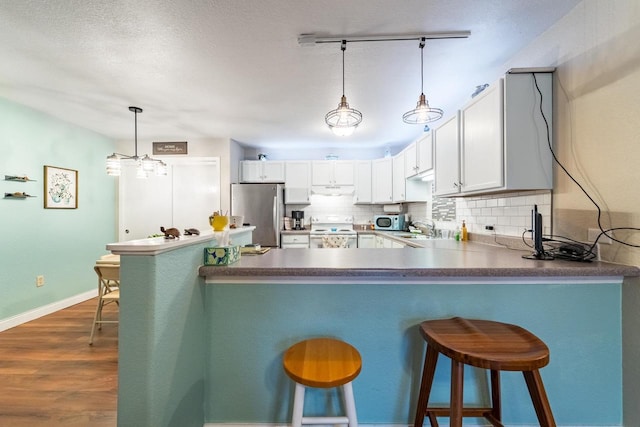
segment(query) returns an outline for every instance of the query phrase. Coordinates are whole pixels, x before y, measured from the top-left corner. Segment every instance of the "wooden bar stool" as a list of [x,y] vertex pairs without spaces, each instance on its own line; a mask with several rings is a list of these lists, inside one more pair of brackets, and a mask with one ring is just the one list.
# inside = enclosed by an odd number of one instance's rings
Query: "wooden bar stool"
[[[494,426],[502,426],[499,371],[522,371],[541,427],[555,427],[555,423],[540,374],[538,370],[549,363],[549,350],[545,343],[528,331],[518,326],[486,320],[472,320],[456,317],[448,319],[424,321],[420,325],[421,333],[427,343],[427,347],[420,391],[416,412],[415,427],[421,427],[427,416],[432,427],[438,427],[436,416],[450,417],[450,427],[462,427],[462,417],[484,417]],[[491,406],[480,408],[463,408],[463,370],[465,364],[491,370]],[[443,354],[451,359],[451,390],[450,407],[445,408],[428,407],[429,397],[439,354]]]
[[[292,421],[292,427],[299,427],[303,424],[344,424],[348,423],[349,427],[358,427],[357,418],[352,386],[352,381],[357,377],[361,370],[361,357],[358,351],[351,345],[339,340],[328,338],[317,338],[299,342],[286,350],[283,360],[284,369],[288,376],[296,382]],[[330,388],[342,386],[346,416],[330,417],[304,417],[303,412],[305,392],[305,387],[324,388]]]

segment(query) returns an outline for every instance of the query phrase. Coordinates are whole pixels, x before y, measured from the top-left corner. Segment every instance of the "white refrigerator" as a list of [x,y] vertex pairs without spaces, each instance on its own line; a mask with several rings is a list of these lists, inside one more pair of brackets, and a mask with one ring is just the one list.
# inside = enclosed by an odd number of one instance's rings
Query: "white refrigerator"
[[253,232],[253,243],[267,247],[280,247],[280,232],[282,228],[282,220],[284,213],[284,185],[273,183],[257,184],[231,184],[231,215],[238,216],[244,216],[244,223],[257,227]]

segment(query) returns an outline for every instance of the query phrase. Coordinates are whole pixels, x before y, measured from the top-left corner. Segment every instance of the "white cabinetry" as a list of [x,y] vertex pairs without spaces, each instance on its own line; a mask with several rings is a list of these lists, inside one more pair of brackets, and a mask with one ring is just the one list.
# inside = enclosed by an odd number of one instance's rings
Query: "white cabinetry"
[[285,164],[285,204],[310,204],[310,169],[311,161],[287,161]]
[[359,234],[358,237],[358,248],[376,248],[375,239],[376,236],[372,234]]
[[354,165],[353,161],[330,160],[321,160],[319,161],[312,161],[312,185],[316,186],[341,186],[354,185]]
[[[552,123],[552,73],[527,73],[510,72],[462,108],[460,112],[460,151],[458,157],[460,171],[457,185],[450,184],[452,176],[442,177],[440,169],[454,167],[454,163],[440,163],[444,148],[439,139],[437,129],[435,138],[436,150],[436,191],[438,195],[479,194],[506,191],[552,189],[552,156],[548,145],[552,143],[548,139],[553,134]],[[546,124],[540,110],[544,112]],[[538,93],[537,86],[542,94]]]
[[400,203],[406,201],[405,172],[405,159],[404,152],[402,152],[397,155],[393,157],[392,166],[392,197],[394,203]]
[[249,160],[240,162],[240,182],[250,183],[273,182],[285,182],[285,163],[281,161],[259,161]]
[[433,149],[432,136],[431,132],[429,132],[403,150],[405,154],[405,177],[409,178],[423,175],[433,170]]
[[308,234],[281,234],[281,248],[286,249],[305,248],[309,248],[310,239]]
[[393,201],[392,174],[392,158],[385,158],[381,159],[372,160],[372,191],[373,203],[390,203]]
[[363,161],[354,161],[354,183],[355,187],[354,198],[354,204],[368,204],[372,203],[372,167],[370,159]]
[[457,114],[450,118],[439,127],[433,131],[434,135],[435,173],[435,194],[439,196],[448,195],[454,195],[460,193],[460,170],[459,161],[460,149],[459,126],[459,115]]

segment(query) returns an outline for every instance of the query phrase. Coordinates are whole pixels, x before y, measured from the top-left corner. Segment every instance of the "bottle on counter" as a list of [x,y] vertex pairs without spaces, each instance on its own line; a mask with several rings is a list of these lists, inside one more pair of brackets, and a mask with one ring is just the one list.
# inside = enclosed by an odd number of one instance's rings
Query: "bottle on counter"
[[454,238],[456,241],[460,241],[461,239],[461,232],[460,227],[456,226],[456,228],[454,234]]
[[467,241],[468,239],[468,234],[465,222],[465,220],[462,221],[461,236],[461,240],[463,241]]

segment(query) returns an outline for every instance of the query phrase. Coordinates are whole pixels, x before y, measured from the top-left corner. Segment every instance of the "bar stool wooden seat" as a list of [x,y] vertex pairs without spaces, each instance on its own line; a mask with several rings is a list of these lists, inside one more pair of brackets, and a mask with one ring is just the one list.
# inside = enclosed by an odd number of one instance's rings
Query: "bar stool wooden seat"
[[[317,338],[298,342],[286,350],[283,360],[283,367],[288,376],[296,382],[292,420],[292,427],[299,427],[303,424],[344,424],[348,423],[349,427],[357,427],[357,417],[352,386],[352,382],[360,373],[362,364],[360,354],[353,346],[340,340],[329,338]],[[328,417],[303,417],[305,387],[324,388],[342,387],[346,416]]]
[[[420,391],[416,412],[415,427],[421,427],[427,416],[432,427],[438,427],[437,416],[450,417],[450,427],[462,427],[462,417],[484,417],[494,426],[504,426],[501,422],[501,407],[499,371],[522,371],[541,427],[555,427],[555,423],[540,374],[538,370],[549,363],[549,350],[545,343],[530,332],[516,325],[484,320],[473,320],[456,317],[456,318],[425,321],[420,324],[421,333],[427,343],[427,347]],[[491,370],[491,406],[480,408],[463,408],[463,370],[465,364]],[[450,407],[444,408],[427,406],[439,353],[451,358],[451,392]]]

